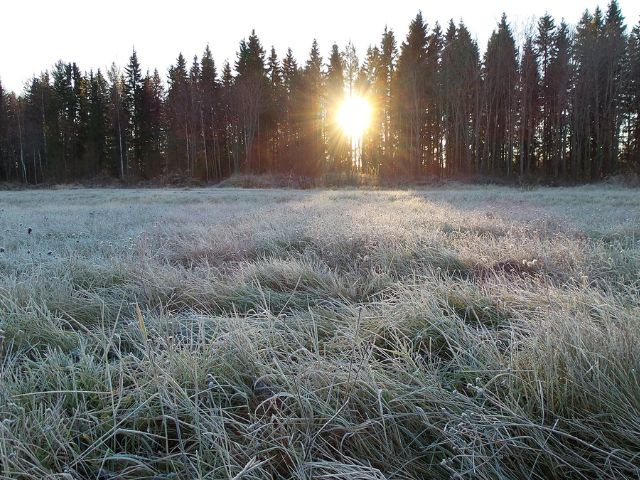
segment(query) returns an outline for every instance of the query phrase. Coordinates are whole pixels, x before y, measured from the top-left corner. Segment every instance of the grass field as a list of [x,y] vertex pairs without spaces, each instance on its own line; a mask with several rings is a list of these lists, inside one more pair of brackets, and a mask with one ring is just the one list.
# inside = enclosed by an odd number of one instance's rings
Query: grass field
[[299,479],[433,479],[640,478],[640,190],[611,187],[519,190],[495,187],[442,188],[414,191],[193,189],[189,190],[48,190],[0,192],[0,478]]

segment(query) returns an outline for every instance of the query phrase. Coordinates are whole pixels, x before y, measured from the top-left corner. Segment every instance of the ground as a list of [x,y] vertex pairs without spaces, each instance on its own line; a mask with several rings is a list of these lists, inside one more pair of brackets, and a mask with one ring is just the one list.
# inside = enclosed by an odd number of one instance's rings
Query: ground
[[272,190],[204,189],[122,190],[59,189],[0,193],[0,472],[3,478],[305,479],[538,478],[638,478],[640,470],[640,190],[604,186],[529,190],[463,186],[422,190]]

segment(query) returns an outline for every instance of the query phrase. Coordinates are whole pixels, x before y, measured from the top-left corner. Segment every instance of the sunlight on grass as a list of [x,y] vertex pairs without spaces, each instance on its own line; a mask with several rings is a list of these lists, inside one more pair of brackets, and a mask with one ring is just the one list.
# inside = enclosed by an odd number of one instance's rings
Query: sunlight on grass
[[636,190],[598,187],[520,190],[496,187],[460,187],[419,191],[172,190],[61,190],[0,193],[0,412],[0,473],[7,478],[250,478],[480,478],[633,478],[639,471],[637,434],[640,430],[640,295],[640,204]]

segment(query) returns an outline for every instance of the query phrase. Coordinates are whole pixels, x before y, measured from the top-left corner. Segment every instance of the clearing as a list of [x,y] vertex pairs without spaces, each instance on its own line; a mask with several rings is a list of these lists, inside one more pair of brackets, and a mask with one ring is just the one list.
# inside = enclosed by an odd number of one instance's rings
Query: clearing
[[0,472],[2,478],[296,479],[543,478],[619,478],[640,476],[640,191],[610,186],[519,190],[504,187],[463,187],[420,190],[263,190],[215,189],[111,190],[70,189],[4,192],[0,194]]

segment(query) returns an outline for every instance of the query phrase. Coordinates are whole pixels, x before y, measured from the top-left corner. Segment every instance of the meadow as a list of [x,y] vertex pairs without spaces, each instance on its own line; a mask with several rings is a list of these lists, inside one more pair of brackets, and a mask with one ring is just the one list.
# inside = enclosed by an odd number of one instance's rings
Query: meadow
[[0,478],[119,479],[445,479],[640,478],[640,190],[613,186],[520,189],[491,186],[458,186],[411,190],[65,189],[0,192]]

